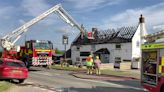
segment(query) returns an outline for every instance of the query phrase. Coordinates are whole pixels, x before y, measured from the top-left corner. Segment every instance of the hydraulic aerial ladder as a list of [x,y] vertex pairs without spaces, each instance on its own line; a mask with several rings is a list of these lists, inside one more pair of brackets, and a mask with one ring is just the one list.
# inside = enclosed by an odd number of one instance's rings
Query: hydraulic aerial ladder
[[84,35],[86,34],[86,30],[85,32],[84,27],[82,27],[67,13],[64,9],[61,4],[58,4],[56,5],[40,15],[28,22],[16,29],[10,33],[6,35],[2,38],[1,39],[1,46],[7,50],[11,50],[14,46],[15,42],[21,37],[21,35],[27,31],[27,29],[36,23],[47,17],[49,15],[53,13],[56,13],[60,18],[73,27],[76,27],[79,31],[80,29],[81,34]]
[[146,42],[151,43],[149,42],[154,42],[159,39],[164,38],[164,30],[161,30],[161,31],[150,34],[143,37],[144,40],[145,38]]

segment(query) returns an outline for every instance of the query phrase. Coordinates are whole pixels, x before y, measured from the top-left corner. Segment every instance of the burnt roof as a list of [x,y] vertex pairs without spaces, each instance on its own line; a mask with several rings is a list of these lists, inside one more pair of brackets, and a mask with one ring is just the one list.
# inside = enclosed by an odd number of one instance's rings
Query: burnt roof
[[123,27],[115,29],[102,30],[98,31],[99,30],[95,31],[94,35],[94,39],[89,39],[86,37],[85,37],[82,39],[80,34],[77,38],[77,39],[72,42],[72,45],[80,45],[78,44],[82,45],[95,44],[113,43],[122,43],[131,42],[134,35],[137,29],[137,27],[134,26],[130,27]]

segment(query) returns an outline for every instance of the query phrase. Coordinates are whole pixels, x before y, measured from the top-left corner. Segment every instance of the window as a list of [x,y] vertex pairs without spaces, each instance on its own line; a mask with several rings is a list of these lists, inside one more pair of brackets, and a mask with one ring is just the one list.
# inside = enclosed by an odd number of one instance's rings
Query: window
[[117,44],[115,45],[116,49],[121,49],[121,44]]
[[39,43],[34,43],[34,48],[39,49],[51,49],[51,44],[47,43],[37,42]]
[[131,62],[131,60],[125,59],[123,59],[123,62]]
[[82,62],[85,62],[86,60],[86,58],[82,58]]
[[76,50],[77,49],[78,52],[80,49],[81,48],[77,46]]
[[80,52],[80,56],[89,56],[90,54],[90,52]]
[[25,64],[24,63],[14,62],[6,62],[6,65],[10,66],[21,67],[25,67]]
[[1,66],[4,62],[0,60],[0,64]]
[[115,63],[121,63],[121,57],[115,57]]
[[136,47],[139,47],[140,43],[138,40],[136,43]]
[[30,48],[30,43],[27,42],[26,45],[27,48]]

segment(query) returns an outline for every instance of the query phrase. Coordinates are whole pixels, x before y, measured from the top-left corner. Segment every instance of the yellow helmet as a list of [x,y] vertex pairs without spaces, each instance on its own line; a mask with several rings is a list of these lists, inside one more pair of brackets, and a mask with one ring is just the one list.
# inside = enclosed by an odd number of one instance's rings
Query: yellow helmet
[[89,55],[89,57],[92,57],[92,55]]
[[99,59],[99,56],[96,56],[96,59]]

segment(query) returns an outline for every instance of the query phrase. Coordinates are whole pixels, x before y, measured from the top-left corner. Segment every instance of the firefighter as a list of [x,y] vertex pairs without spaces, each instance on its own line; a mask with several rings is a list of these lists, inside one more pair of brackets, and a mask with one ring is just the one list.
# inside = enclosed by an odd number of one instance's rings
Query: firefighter
[[29,67],[28,61],[29,63],[29,57],[28,53],[23,53],[22,60],[25,64],[27,68],[28,67]]
[[99,56],[96,56],[96,59],[94,61],[94,65],[96,72],[97,75],[100,75],[101,73],[100,69],[101,63],[100,58],[99,60]]
[[88,55],[90,56],[86,59],[87,70],[87,74],[92,74],[92,69],[93,71],[92,67],[93,69],[93,60],[92,55]]

